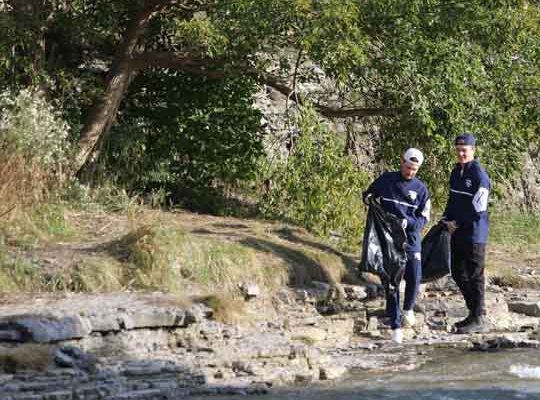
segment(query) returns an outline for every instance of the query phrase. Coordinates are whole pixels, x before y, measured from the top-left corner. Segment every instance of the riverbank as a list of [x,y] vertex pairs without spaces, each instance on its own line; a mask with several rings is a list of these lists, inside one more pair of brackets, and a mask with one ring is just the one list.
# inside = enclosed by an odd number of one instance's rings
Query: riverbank
[[[356,371],[387,372],[418,369],[444,349],[452,348],[460,351],[540,347],[540,298],[536,293],[536,252],[523,250],[520,257],[506,258],[509,253],[493,245],[488,259],[493,267],[488,283],[487,304],[492,329],[490,333],[479,335],[458,335],[450,331],[452,324],[466,314],[460,296],[452,280],[444,279],[423,287],[415,326],[406,330],[403,345],[391,344],[385,319],[381,287],[373,276],[360,276],[355,269],[357,259],[313,238],[303,230],[285,225],[258,221],[202,216],[187,213],[139,215],[140,224],[136,226],[121,218],[100,220],[107,229],[96,229],[95,219],[77,217],[78,223],[93,221],[88,228],[89,236],[80,235],[77,240],[52,243],[28,249],[19,249],[18,258],[31,254],[50,275],[61,267],[65,277],[87,258],[104,261],[110,256],[131,264],[131,268],[143,268],[128,252],[136,248],[139,254],[153,255],[153,260],[166,260],[172,268],[185,272],[175,276],[182,285],[165,286],[176,290],[102,290],[79,292],[64,290],[4,294],[0,306],[1,373],[0,387],[9,399],[171,399],[197,395],[272,392],[280,388],[307,387],[341,381]],[[204,242],[215,250],[216,242],[223,245],[212,257],[221,261],[210,266],[206,281],[197,275],[186,276],[185,258],[169,249],[189,249],[194,259],[196,245]],[[140,227],[150,219],[173,232],[163,221],[174,224],[184,234],[171,246],[156,246],[154,228],[142,231]],[[118,274],[96,277],[93,282],[121,281]],[[162,264],[155,262],[148,265],[163,273]],[[228,258],[231,254],[238,256],[238,264]],[[213,275],[219,268],[227,274]],[[134,232],[143,232],[142,236],[129,236]],[[150,268],[142,271],[152,277]]]
[[420,302],[424,311],[417,313],[417,326],[406,330],[406,341],[399,346],[388,341],[389,333],[382,314],[382,298],[368,295],[370,286],[343,286],[347,297],[344,309],[329,311],[328,284],[316,282],[312,288],[286,289],[270,297],[263,292],[246,301],[246,314],[252,317],[249,322],[226,324],[212,320],[212,310],[202,303],[180,304],[171,296],[161,293],[73,294],[5,299],[0,309],[1,316],[0,335],[4,357],[4,372],[0,375],[1,389],[11,399],[171,399],[199,395],[264,393],[286,387],[307,387],[341,381],[356,371],[372,371],[376,374],[415,370],[448,349],[485,351],[506,348],[539,348],[539,318],[533,307],[539,303],[524,291],[506,292],[489,287],[488,300],[492,332],[479,335],[458,335],[448,331],[452,323],[464,314],[455,289],[449,284],[426,288]]

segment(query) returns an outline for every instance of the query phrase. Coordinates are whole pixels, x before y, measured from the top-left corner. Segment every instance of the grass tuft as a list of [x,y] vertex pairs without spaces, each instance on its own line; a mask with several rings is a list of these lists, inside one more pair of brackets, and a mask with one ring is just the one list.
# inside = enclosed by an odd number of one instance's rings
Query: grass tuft
[[29,344],[23,344],[13,348],[0,347],[0,368],[6,373],[14,373],[23,370],[36,370],[41,371],[45,370],[52,361],[51,348],[45,345]]
[[198,284],[212,291],[220,289],[234,294],[238,289],[238,284],[246,280],[265,285],[269,283],[272,277],[271,270],[264,265],[260,264],[255,251],[240,244],[217,239],[199,237],[179,228],[172,226],[160,225],[153,227],[144,226],[128,234],[122,241],[126,247],[129,259],[133,265],[130,273],[133,278],[133,285],[138,288],[154,288],[175,293],[181,291],[187,281]]
[[540,215],[526,213],[496,212],[491,213],[490,236],[490,241],[495,244],[513,247],[526,248],[540,244]]
[[126,284],[125,270],[121,263],[116,261],[101,259],[90,259],[84,261],[72,270],[70,275],[71,291],[80,292],[88,292],[92,293],[99,292],[110,292],[123,290]]
[[230,324],[239,324],[245,315],[244,301],[238,298],[231,296],[231,294],[213,294],[197,299],[212,309],[212,319],[213,319],[219,322]]

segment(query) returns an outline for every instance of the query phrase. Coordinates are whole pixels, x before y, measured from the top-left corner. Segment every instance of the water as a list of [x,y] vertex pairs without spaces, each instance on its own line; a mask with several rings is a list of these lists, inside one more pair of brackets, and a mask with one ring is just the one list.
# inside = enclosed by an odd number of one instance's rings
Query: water
[[[301,389],[293,391],[276,392],[255,398],[262,400],[410,400],[416,399],[425,400],[540,400],[540,350],[524,349],[482,353],[463,350],[445,351],[435,356],[432,360],[414,371],[380,373],[368,372],[356,372],[351,378],[332,387]],[[227,396],[211,398],[217,400],[240,400],[246,397]]]

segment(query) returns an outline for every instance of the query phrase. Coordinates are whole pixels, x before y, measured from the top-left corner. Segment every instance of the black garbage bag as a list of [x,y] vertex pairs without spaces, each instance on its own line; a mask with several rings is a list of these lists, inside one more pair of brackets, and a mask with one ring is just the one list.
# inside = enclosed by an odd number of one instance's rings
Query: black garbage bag
[[451,272],[451,235],[445,225],[440,223],[431,228],[422,240],[422,283],[430,282],[441,278]]
[[375,202],[370,202],[364,234],[360,270],[378,274],[382,280],[386,280],[395,287],[398,287],[404,272],[407,259],[405,250],[406,238],[406,234],[399,219],[393,215],[384,211],[380,205]]

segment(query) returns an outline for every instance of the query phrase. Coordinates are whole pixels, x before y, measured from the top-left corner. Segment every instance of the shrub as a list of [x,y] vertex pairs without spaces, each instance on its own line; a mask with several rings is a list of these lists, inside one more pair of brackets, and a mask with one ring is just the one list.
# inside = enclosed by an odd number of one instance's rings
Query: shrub
[[100,164],[100,174],[133,193],[165,193],[171,202],[204,211],[217,212],[227,204],[219,198],[230,188],[238,186],[240,182],[252,180],[262,152],[261,114],[253,106],[253,97],[256,87],[251,80],[229,78],[218,81],[171,72],[148,71],[135,78],[119,121],[105,141]]
[[40,200],[47,194],[49,189],[62,182],[69,159],[69,146],[67,141],[68,127],[55,110],[53,106],[48,103],[41,92],[26,89],[21,91],[15,96],[7,92],[0,94],[0,109],[2,113],[0,120],[0,216],[19,204],[31,204]]
[[262,213],[269,217],[278,217],[300,225],[323,237],[335,233],[344,239],[340,242],[346,247],[350,247],[357,243],[363,226],[364,207],[361,203],[360,195],[366,184],[367,178],[365,174],[357,170],[351,159],[344,155],[343,146],[338,139],[336,133],[330,131],[312,109],[303,109],[298,122],[300,135],[289,156],[269,166],[263,178],[271,182],[269,189],[263,196],[260,205]]

